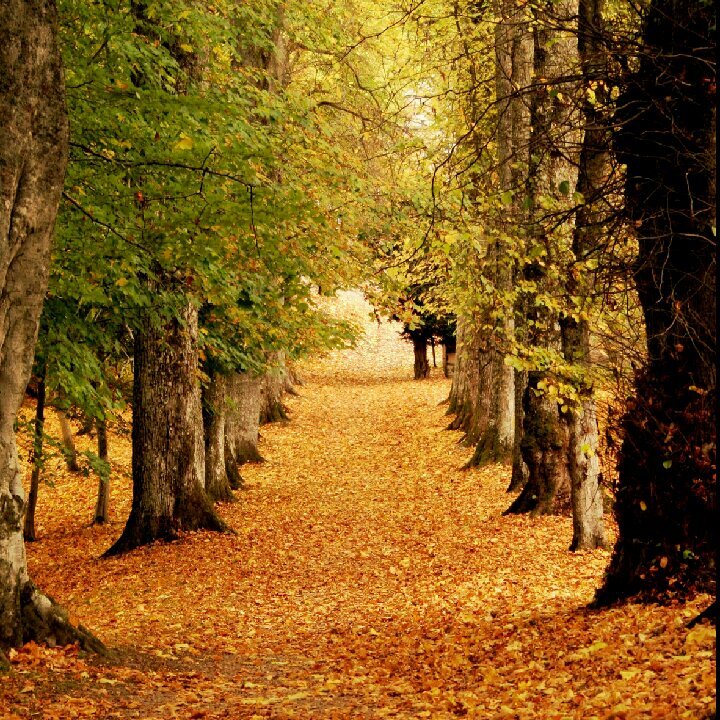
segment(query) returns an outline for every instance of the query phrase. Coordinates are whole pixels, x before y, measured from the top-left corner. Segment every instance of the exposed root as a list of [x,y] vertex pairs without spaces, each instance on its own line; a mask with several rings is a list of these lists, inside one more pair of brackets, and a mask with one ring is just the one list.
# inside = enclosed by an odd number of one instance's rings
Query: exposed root
[[22,635],[23,642],[34,641],[39,644],[44,644],[52,647],[69,645],[77,643],[82,649],[102,655],[107,655],[107,647],[83,625],[73,626],[69,621],[67,612],[52,598],[39,590],[30,582],[24,586],[20,596],[22,623]]

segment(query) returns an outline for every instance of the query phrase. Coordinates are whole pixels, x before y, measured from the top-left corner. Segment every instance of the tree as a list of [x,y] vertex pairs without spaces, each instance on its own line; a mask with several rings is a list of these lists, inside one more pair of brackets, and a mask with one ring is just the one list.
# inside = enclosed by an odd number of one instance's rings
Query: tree
[[[598,427],[592,379],[589,313],[592,295],[586,279],[593,274],[582,273],[584,259],[593,256],[603,244],[603,231],[608,225],[602,209],[609,171],[609,125],[604,114],[606,94],[601,91],[593,96],[587,92],[583,102],[584,134],[580,153],[576,194],[582,200],[576,212],[571,252],[573,264],[565,283],[570,300],[560,318],[562,352],[566,361],[577,370],[572,385],[577,391],[577,397],[560,418],[568,427],[569,469],[573,515],[573,529],[572,550],[593,549],[607,545],[603,520],[604,508],[602,491],[599,482]],[[602,0],[579,0],[578,49],[586,88],[599,87],[598,80],[606,76],[607,68],[602,40]]]
[[523,433],[521,443],[522,456],[529,469],[528,481],[507,512],[512,513],[532,512],[541,514],[554,512],[559,504],[567,503],[570,495],[569,454],[569,432],[561,418],[556,386],[551,380],[553,368],[560,354],[560,338],[557,309],[547,298],[553,291],[561,258],[572,230],[568,196],[577,179],[578,115],[574,100],[574,84],[571,78],[577,63],[577,36],[573,21],[577,16],[578,4],[571,1],[558,3],[540,3],[533,8],[536,22],[534,29],[534,86],[531,103],[531,135],[528,192],[530,204],[528,223],[528,256],[523,273],[528,295],[528,341],[536,349],[523,398]]
[[48,278],[51,240],[66,167],[68,134],[62,65],[57,40],[57,15],[54,1],[9,0],[0,7],[0,214],[0,509],[0,650],[32,640],[67,644],[78,640],[87,647],[101,648],[101,644],[82,628],[76,629],[69,623],[65,612],[48,596],[35,587],[28,575],[22,532],[22,520],[25,504],[13,426],[30,374],[41,309]]
[[225,532],[228,528],[215,512],[205,489],[204,437],[201,406],[201,392],[198,380],[197,327],[197,312],[189,305],[181,319],[171,318],[164,328],[150,328],[137,335],[134,357],[134,372],[132,441],[133,499],[131,512],[121,536],[105,554],[111,556],[160,539],[170,540],[176,537],[178,530],[208,529]]
[[637,389],[623,422],[624,437],[619,460],[619,476],[615,507],[619,536],[598,601],[607,603],[636,594],[651,598],[681,596],[699,589],[714,592],[716,585],[716,338],[716,185],[715,140],[716,133],[715,14],[711,4],[692,0],[653,0],[645,12],[637,69],[625,75],[623,92],[618,102],[616,144],[621,161],[627,165],[625,192],[629,217],[636,228],[639,250],[634,275],[646,322],[648,359],[637,380]]

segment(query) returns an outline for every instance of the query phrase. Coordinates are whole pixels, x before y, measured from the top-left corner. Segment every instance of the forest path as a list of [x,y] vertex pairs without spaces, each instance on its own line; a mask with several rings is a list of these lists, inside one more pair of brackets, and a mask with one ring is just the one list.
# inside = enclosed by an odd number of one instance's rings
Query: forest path
[[[412,349],[398,337],[397,326],[368,322],[361,346],[304,365],[299,396],[289,399],[291,423],[264,427],[261,449],[267,462],[244,468],[247,489],[221,511],[238,535],[192,533],[172,545],[160,544],[109,560],[96,559],[119,533],[129,506],[129,484],[114,489],[116,521],[108,528],[88,528],[95,484],[64,476],[42,502],[56,506],[39,520],[44,540],[29,548],[32,574],[116,652],[110,662],[76,658],[73,654],[30,647],[14,658],[21,674],[11,708],[16,717],[177,718],[473,718],[484,719],[700,718],[712,701],[712,664],[707,655],[689,661],[681,622],[695,610],[627,607],[594,614],[584,609],[601,579],[608,552],[568,553],[572,525],[568,518],[501,517],[508,504],[506,468],[460,471],[471,451],[458,445],[459,434],[447,431],[444,401],[450,386],[438,368],[427,381],[412,381]],[[363,321],[368,311],[357,295],[348,294],[340,307]],[[128,441],[115,437],[115,458],[128,467]],[[706,637],[694,650],[709,653]]]

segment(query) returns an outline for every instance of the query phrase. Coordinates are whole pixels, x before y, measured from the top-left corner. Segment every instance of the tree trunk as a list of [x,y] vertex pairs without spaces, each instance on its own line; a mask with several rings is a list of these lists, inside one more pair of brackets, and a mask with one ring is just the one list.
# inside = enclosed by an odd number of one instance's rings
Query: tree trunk
[[447,429],[459,429],[458,418],[463,412],[463,406],[467,394],[468,374],[468,366],[466,361],[467,353],[465,346],[467,340],[466,319],[458,315],[456,323],[455,369],[452,378],[452,382],[448,400],[448,407],[447,414],[452,414],[456,416]]
[[78,462],[72,427],[64,411],[56,409],[61,428],[63,455],[68,469],[72,472],[78,472],[80,469]]
[[716,593],[717,504],[716,467],[716,180],[715,13],[712,5],[688,0],[652,0],[643,25],[644,46],[637,71],[626,80],[626,89],[618,101],[616,145],[620,162],[627,164],[626,203],[638,234],[639,250],[635,276],[647,332],[648,360],[638,379],[636,394],[625,417],[615,507],[619,536],[598,601],[607,603],[633,595],[646,599],[682,597],[697,591]]
[[456,339],[452,337],[446,337],[442,344],[442,361],[443,373],[446,378],[453,378],[455,369],[456,357]]
[[528,374],[528,385],[524,394],[524,428],[521,446],[523,458],[528,468],[528,479],[520,494],[507,510],[506,514],[530,513],[536,515],[561,513],[568,510],[570,496],[569,437],[567,426],[559,420],[560,413],[557,401],[546,393],[537,389],[537,383],[543,380],[545,376],[542,372],[533,371]]
[[[561,0],[554,3],[541,3],[533,9],[536,21],[534,29],[534,76],[543,80],[533,92],[530,115],[532,128],[530,150],[529,188],[531,202],[529,235],[530,249],[541,258],[530,262],[525,270],[525,279],[535,283],[539,295],[557,292],[545,268],[556,262],[565,243],[570,244],[565,236],[572,227],[569,217],[558,227],[558,212],[570,212],[569,192],[577,183],[578,116],[573,101],[574,83],[567,80],[577,68],[577,37],[573,29],[578,13],[577,0]],[[549,392],[552,376],[552,356],[559,356],[561,339],[557,313],[539,298],[530,298],[528,318],[528,341],[550,360],[542,360],[543,367],[528,373],[528,380],[523,399],[523,436],[520,446],[529,474],[527,483],[507,512],[544,514],[558,511],[566,507],[570,489],[569,466],[569,435],[567,425],[561,422],[558,402]],[[551,213],[547,209],[549,200],[554,206]]]
[[237,489],[243,486],[239,468],[244,464],[250,462],[259,462],[263,460],[258,448],[259,438],[259,425],[263,391],[264,377],[256,377],[248,373],[235,373],[227,378],[227,412],[225,438],[226,471],[230,479],[232,487]]
[[508,487],[507,492],[512,493],[521,491],[525,485],[527,481],[529,473],[527,466],[522,456],[521,444],[523,435],[523,426],[524,414],[522,401],[527,383],[527,371],[515,370],[515,404],[514,427],[514,438],[512,454],[512,464],[511,479]]
[[227,407],[227,379],[219,373],[212,372],[207,386],[203,388],[202,399],[202,408],[205,444],[205,489],[211,501],[230,501],[234,499],[226,467],[226,451],[225,446]]
[[464,431],[465,435],[462,442],[469,445],[474,445],[479,438],[480,433],[477,424],[479,417],[477,410],[480,382],[480,335],[478,330],[475,326],[473,318],[467,317],[459,317],[457,323],[457,341],[456,368],[451,389],[448,413],[455,413],[455,418],[447,428],[453,430],[460,429]]
[[158,540],[173,540],[179,531],[202,529],[226,531],[227,527],[216,513],[204,489],[205,477],[204,439],[197,362],[197,312],[188,302],[180,318],[169,321],[164,328],[153,327],[150,322],[135,336],[132,441],[133,500],[130,515],[122,535],[105,555],[115,555]]
[[101,469],[99,474],[97,498],[93,522],[93,524],[105,524],[109,518],[110,478],[108,460],[107,422],[105,418],[101,418],[96,421],[97,433],[98,457],[105,464]]
[[[599,482],[598,431],[590,368],[590,327],[585,315],[580,311],[576,317],[566,313],[561,319],[563,353],[566,361],[580,371],[579,406],[570,408],[563,418],[569,428],[569,464],[573,517],[573,537],[570,550],[586,550],[606,546],[602,489]],[[577,190],[586,200],[577,210],[572,249],[576,264],[599,251],[607,218],[599,208],[605,206],[602,197],[608,177],[610,139],[607,118],[603,118],[599,108],[604,99],[603,87],[598,87],[597,100],[591,104],[586,96],[583,106],[585,131],[580,158]],[[607,75],[603,48],[601,44],[602,20],[602,0],[580,0],[578,46],[586,87]],[[578,267],[572,267],[566,281],[569,305],[587,311],[591,289]]]
[[78,641],[86,648],[102,649],[102,645],[83,629],[74,629],[63,610],[34,586],[28,575],[22,528],[25,499],[17,454],[14,425],[30,374],[43,299],[47,288],[51,237],[61,194],[67,155],[67,120],[64,99],[64,81],[57,39],[57,16],[53,0],[6,0],[0,4],[0,180],[0,666],[6,666],[1,650],[30,641],[64,644]]
[[[479,364],[480,370],[477,405],[475,411],[478,416],[472,425],[477,428],[478,439],[469,467],[498,462],[506,462],[511,459],[514,436],[514,380],[513,369],[504,363],[505,350],[513,334],[513,312],[501,312],[498,320],[493,319],[497,307],[488,308],[488,316],[485,323],[490,329],[486,331]],[[495,25],[495,52],[496,58],[495,91],[498,115],[496,137],[499,190],[512,191],[513,180],[511,166],[513,152],[512,81],[514,23],[506,17]],[[484,259],[484,270],[499,293],[508,293],[511,288],[512,269],[504,244],[512,222],[512,218],[497,218],[499,234],[491,244]],[[500,1],[497,9],[500,16],[516,12],[515,5]],[[502,302],[502,298],[497,298],[494,303]]]
[[[510,10],[509,20],[512,24],[512,84],[515,94],[510,108],[512,117],[512,159],[511,169],[513,196],[511,211],[516,227],[522,227],[527,218],[522,206],[528,185],[530,129],[529,89],[532,82],[534,58],[534,42],[529,20],[527,7],[516,5],[514,11]],[[521,451],[524,413],[522,401],[527,383],[527,371],[516,369],[514,374],[515,392],[514,440],[513,445],[511,480],[507,492],[518,492],[525,486],[529,473]],[[515,303],[515,338],[521,344],[527,341],[527,303],[521,298]],[[513,268],[514,280],[519,277],[519,267]]]
[[34,440],[31,461],[32,468],[30,488],[24,523],[24,541],[29,542],[36,541],[35,517],[39,488],[40,478],[43,461],[44,421],[44,415],[46,396],[46,367],[44,366],[40,375],[37,392],[36,411],[34,426]]
[[414,359],[414,379],[419,380],[427,378],[430,373],[430,368],[427,355],[427,336],[421,331],[410,331],[411,338],[413,343]]
[[274,422],[284,422],[289,420],[286,409],[282,401],[286,379],[286,373],[284,353],[276,352],[271,359],[272,366],[268,369],[263,377],[261,388],[260,424],[266,424]]

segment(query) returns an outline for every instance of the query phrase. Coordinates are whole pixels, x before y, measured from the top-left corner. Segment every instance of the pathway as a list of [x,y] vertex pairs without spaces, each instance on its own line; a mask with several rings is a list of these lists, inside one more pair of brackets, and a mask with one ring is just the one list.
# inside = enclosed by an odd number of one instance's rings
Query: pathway
[[[94,483],[66,480],[53,491],[61,509],[42,521],[46,539],[30,549],[34,575],[119,653],[115,660],[100,664],[55,651],[30,649],[16,659],[31,685],[12,708],[17,717],[38,717],[161,718],[468,718],[490,719],[699,718],[713,700],[710,659],[671,660],[686,653],[678,627],[685,617],[677,610],[626,608],[595,614],[583,610],[600,580],[609,555],[605,552],[570,554],[571,525],[567,518],[504,518],[508,473],[501,466],[461,472],[470,451],[458,445],[458,434],[446,431],[445,400],[450,386],[437,369],[428,381],[411,381],[412,353],[393,326],[368,323],[366,338],[357,350],[335,353],[304,368],[299,397],[289,399],[291,423],[264,428],[262,447],[267,462],[244,469],[248,486],[237,502],[221,509],[238,536],[195,533],[171,545],[159,545],[108,561],[94,560],[120,530],[129,499],[128,487],[119,491],[118,521],[106,530],[82,527],[92,510]],[[362,318],[367,310],[355,295],[347,295],[343,306]]]

